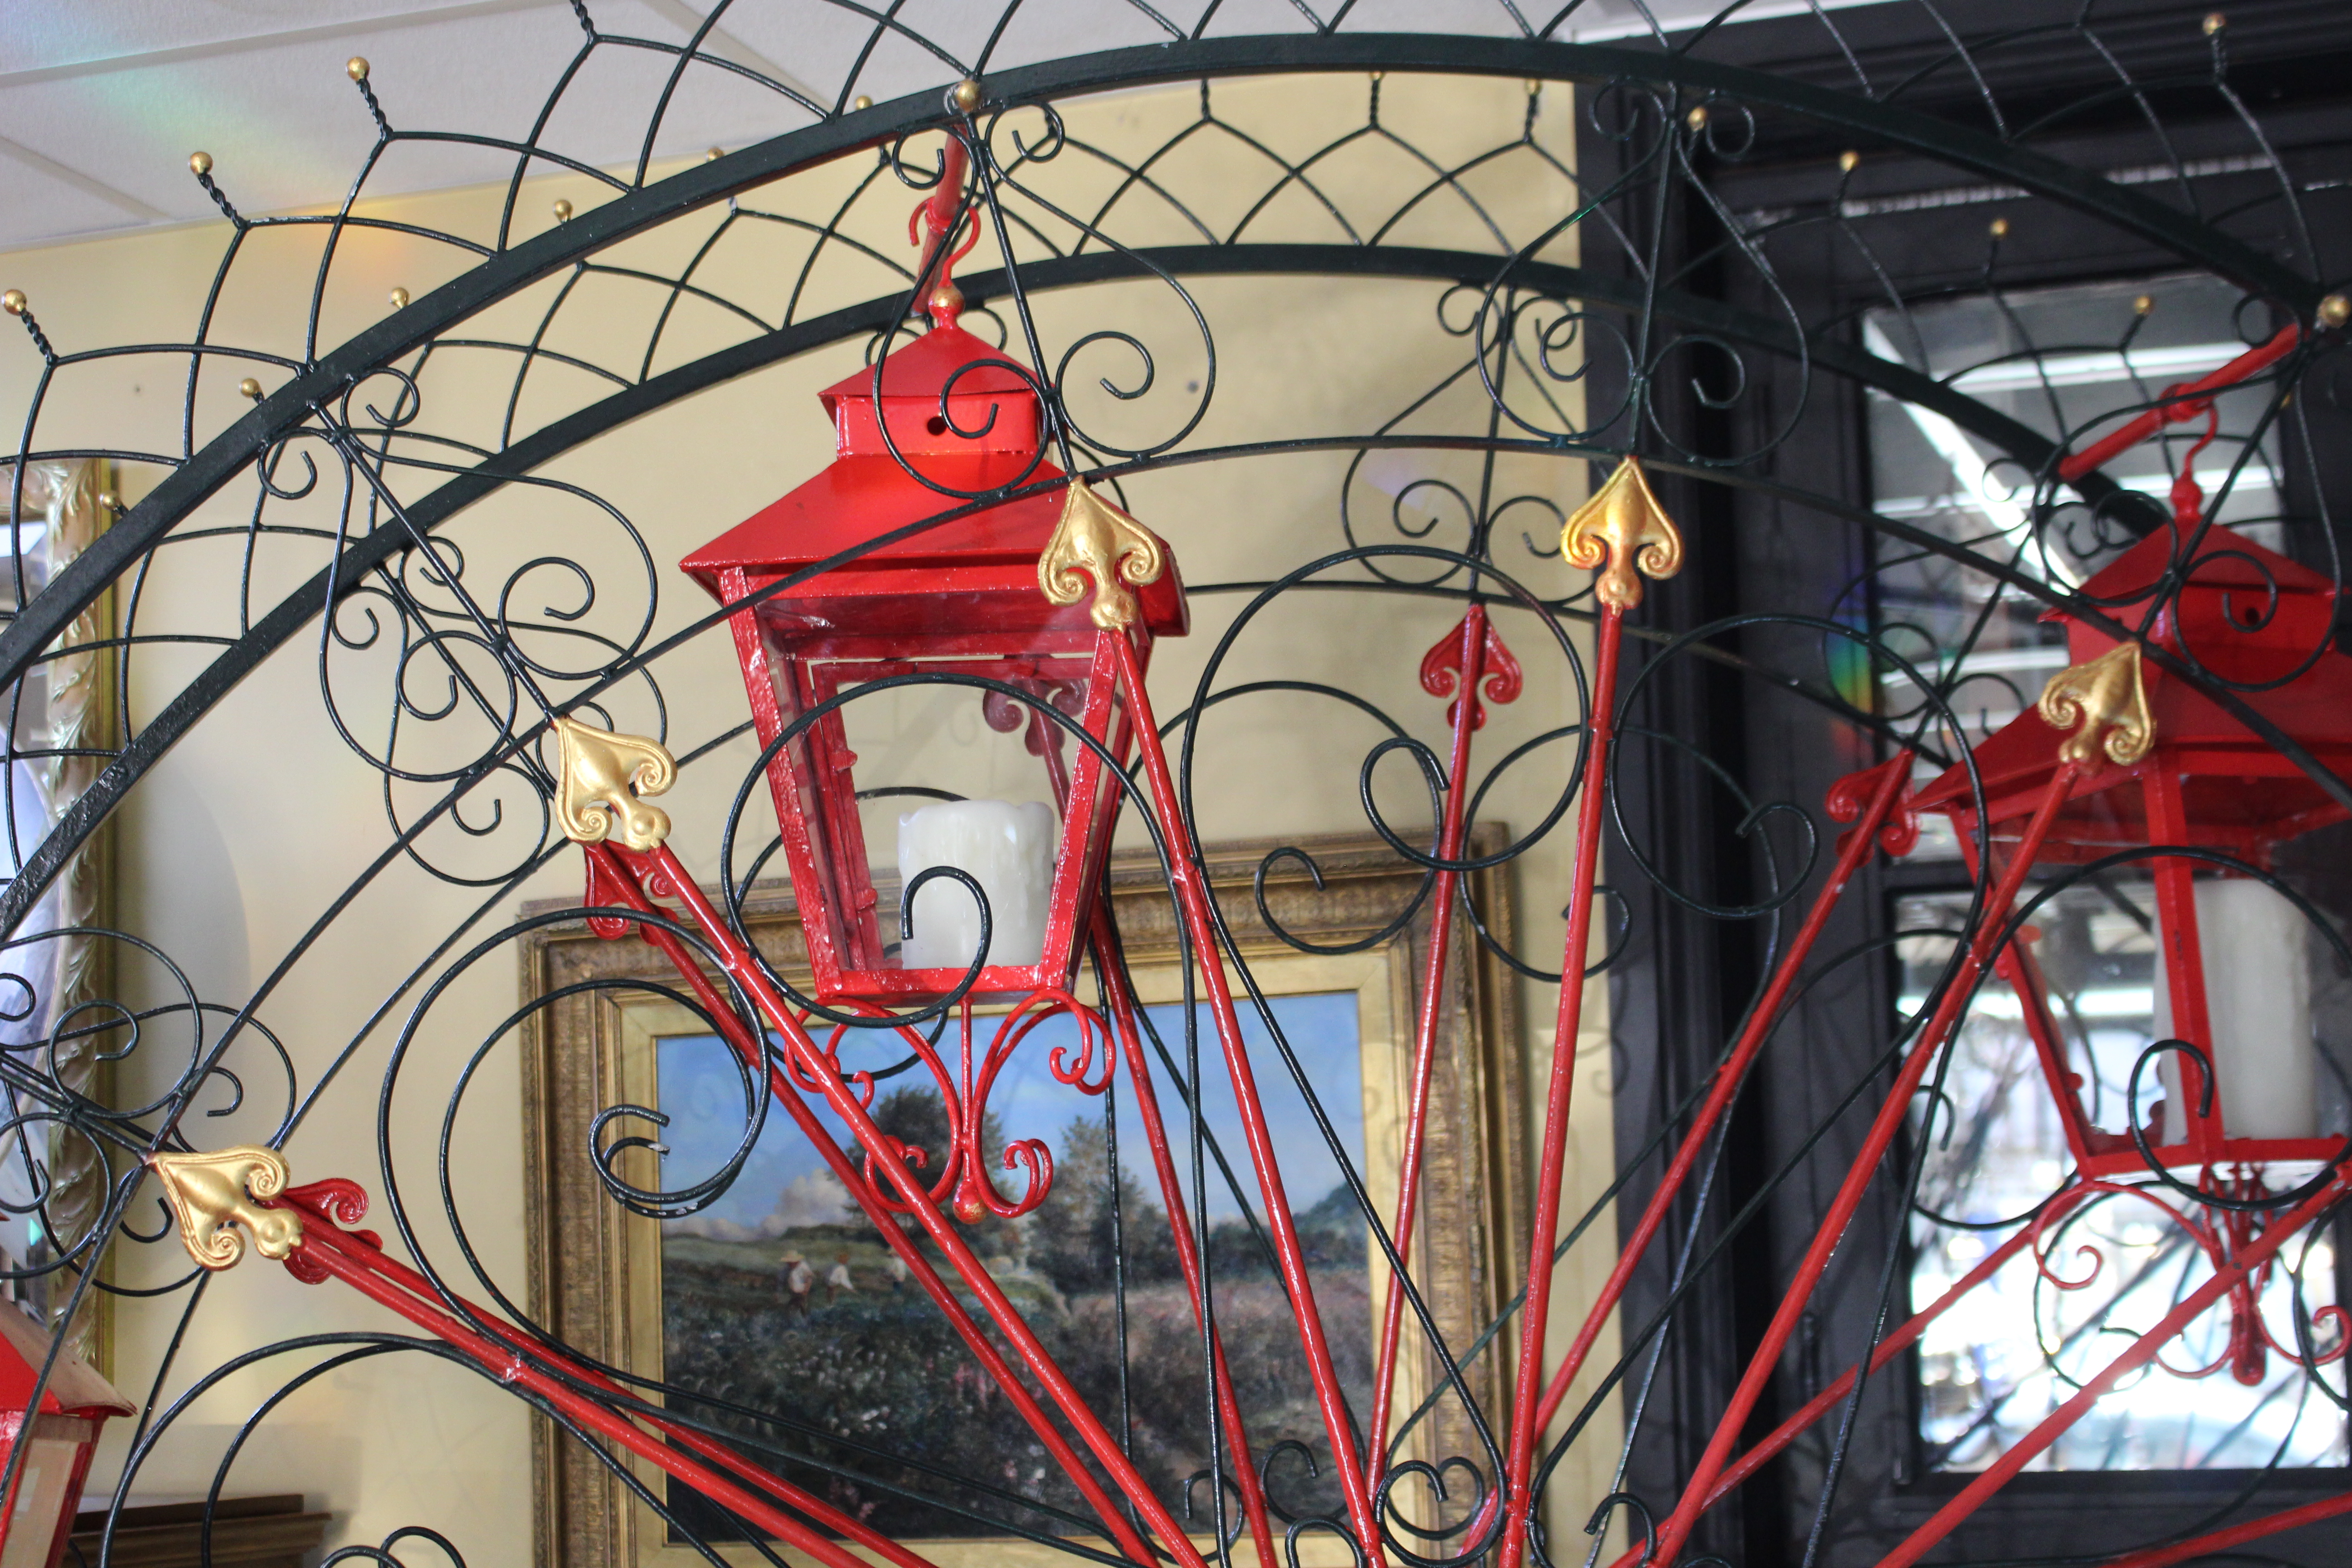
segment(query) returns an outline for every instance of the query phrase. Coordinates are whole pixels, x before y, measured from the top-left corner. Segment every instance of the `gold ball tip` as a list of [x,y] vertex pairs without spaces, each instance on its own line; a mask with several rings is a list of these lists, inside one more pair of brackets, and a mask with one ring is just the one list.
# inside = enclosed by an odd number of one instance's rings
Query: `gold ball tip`
[[2202,22],[2202,30],[2209,37],[2220,34],[2227,26],[2227,17],[2219,11],[2207,14]]
[[1852,173],[1857,168],[1860,162],[1860,155],[1856,151],[1849,150],[1839,154],[1838,166],[1842,172]]
[[2317,308],[2317,314],[2321,322],[2331,328],[2341,328],[2352,321],[2352,298],[2341,293],[2333,293],[2323,298]]
[[1533,97],[1539,95],[1543,86],[1541,79],[1528,79],[1525,83],[1526,90],[1528,96]]
[[369,61],[362,57],[354,56],[348,60],[345,68],[347,76],[355,82],[363,82],[368,79],[370,68]]
[[2144,293],[2135,297],[2133,302],[2133,310],[2136,316],[2146,317],[2152,312],[2155,302],[2152,296]]
[[724,156],[724,151],[721,147],[713,146],[706,150],[705,156],[705,162],[715,162]]
[[27,308],[29,300],[21,289],[10,289],[0,294],[0,310],[4,310],[12,316],[22,316]]
[[967,78],[958,83],[951,90],[950,97],[955,109],[969,114],[979,108],[982,100],[982,86],[976,79]]
[[1375,70],[1369,73],[1369,79],[1376,84],[1383,80],[1386,73],[1380,70]]
[[1708,122],[1708,112],[1705,106],[1697,106],[1690,110],[1685,118],[1685,122],[1693,132],[1703,131]]
[[569,221],[573,213],[572,204],[567,199],[558,198],[552,205],[551,211],[556,220],[560,223]]
[[393,308],[396,310],[405,308],[410,302],[411,297],[409,291],[404,287],[395,287],[390,290],[388,300]]
[[188,159],[188,167],[193,174],[200,177],[208,174],[213,167],[213,159],[209,153],[202,151],[192,153]]
[[861,111],[871,109],[875,101],[870,95],[860,94],[854,99],[852,105],[853,110]]
[[121,505],[120,499],[113,490],[101,490],[97,497],[98,505],[104,510],[112,511],[120,510]]
[[1990,232],[1995,239],[2005,238],[2010,233],[2010,222],[2004,217],[1997,217],[1989,225]]
[[240,395],[250,400],[258,401],[262,395],[262,387],[257,379],[247,377],[241,380],[237,389]]

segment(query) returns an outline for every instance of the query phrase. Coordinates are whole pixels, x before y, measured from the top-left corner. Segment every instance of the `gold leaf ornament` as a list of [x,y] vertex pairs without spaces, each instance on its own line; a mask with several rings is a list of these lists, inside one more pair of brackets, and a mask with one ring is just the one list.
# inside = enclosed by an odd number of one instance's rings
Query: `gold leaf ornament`
[[268,1259],[284,1260],[302,1240],[301,1216],[291,1208],[264,1208],[255,1200],[273,1198],[287,1189],[289,1168],[278,1152],[259,1146],[239,1146],[209,1152],[150,1154],[145,1161],[158,1177],[187,1251],[199,1267],[215,1271],[231,1268],[244,1257],[249,1234],[253,1247]]
[[1675,574],[1682,565],[1683,545],[1678,531],[1654,499],[1635,457],[1625,456],[1602,487],[1571,514],[1562,531],[1561,553],[1570,566],[1599,571],[1594,591],[1601,603],[1622,611],[1637,606],[1644,596],[1641,575],[1661,580]]
[[2074,731],[2059,750],[2062,760],[2087,768],[2098,766],[2102,756],[2118,766],[2128,766],[2145,758],[2154,741],[2153,719],[2147,704],[2137,644],[2126,641],[2095,658],[2058,672],[2046,685],[2037,705],[2042,718],[2055,729]]
[[634,851],[650,852],[665,841],[672,825],[666,812],[644,803],[644,797],[661,795],[677,782],[677,763],[667,749],[652,740],[603,731],[561,716],[551,721],[559,741],[558,788],[555,807],[559,826],[574,842],[595,843],[614,839]]
[[1038,563],[1039,584],[1048,601],[1060,606],[1076,604],[1094,592],[1091,617],[1097,628],[1120,631],[1133,625],[1139,606],[1129,585],[1139,586],[1157,581],[1165,568],[1165,552],[1158,537],[1101,500],[1082,481],[1073,479],[1068,485],[1062,515]]

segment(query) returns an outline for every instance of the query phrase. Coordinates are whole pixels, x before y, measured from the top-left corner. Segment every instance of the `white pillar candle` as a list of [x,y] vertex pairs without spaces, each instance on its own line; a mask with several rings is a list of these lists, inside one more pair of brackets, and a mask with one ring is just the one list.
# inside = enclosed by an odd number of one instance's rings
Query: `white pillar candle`
[[[2194,883],[2198,931],[2215,1072],[2226,1137],[2287,1140],[2317,1134],[2315,1065],[2312,1025],[2307,921],[2294,904],[2265,883],[2248,879],[2205,879]],[[2179,1052],[2160,1058],[2167,1106],[2163,1141],[2175,1143],[2186,1138],[2188,1106]],[[2154,998],[2155,1037],[2169,1037],[2174,1033],[2160,920]]]
[[[972,800],[931,804],[899,817],[897,859],[903,889],[922,871],[937,866],[953,867],[972,876],[986,895],[992,925],[988,963],[1000,965],[1031,965],[1041,960],[1054,871],[1055,825],[1053,810],[1044,804]],[[905,939],[899,961],[904,968],[969,968],[980,946],[980,905],[961,882],[942,877],[926,884],[915,896],[911,932]]]

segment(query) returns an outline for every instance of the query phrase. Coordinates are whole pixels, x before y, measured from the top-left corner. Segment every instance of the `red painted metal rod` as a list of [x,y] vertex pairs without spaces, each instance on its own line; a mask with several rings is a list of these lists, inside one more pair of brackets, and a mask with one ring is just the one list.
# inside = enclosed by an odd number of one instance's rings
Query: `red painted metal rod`
[[1704,1150],[1716,1124],[1727,1111],[1757,1053],[1770,1036],[1801,971],[1853,874],[1871,858],[1881,827],[1909,781],[1913,754],[1906,749],[1880,765],[1881,775],[1858,822],[1843,837],[1838,858],[1783,959],[1731,1051],[1718,1066],[1705,1101],[1697,1110],[1675,1155],[1541,1399],[1533,1424],[1538,1433],[1548,1427]]
[[2273,1534],[2352,1512],[2352,1491],[2338,1496],[2282,1510],[2168,1546],[2134,1552],[2111,1561],[2105,1568],[2165,1568],[2223,1552]]
[[1660,1529],[1651,1560],[1659,1568],[1673,1568],[1751,1414],[1838,1246],[1908,1113],[1909,1104],[1970,996],[1976,981],[1989,962],[2010,910],[2081,768],[2066,761],[2055,770],[2009,865],[1984,905],[1985,912],[1959,965],[1901,1069],[1837,1192],[1673,1513]]
[[2213,1274],[2126,1350],[2083,1384],[2079,1392],[2017,1441],[1898,1547],[1880,1561],[1879,1568],[1908,1568],[1979,1507],[1984,1500],[2053,1444],[2123,1378],[2152,1362],[2171,1340],[2274,1256],[2296,1233],[2344,1198],[2348,1180],[2341,1168],[2333,1181],[2279,1219]]
[[[765,1072],[771,1094],[791,1117],[981,1364],[1004,1393],[1106,1527],[1123,1553],[1145,1568],[1154,1563],[1153,1552],[1028,1388],[889,1211],[880,1205],[861,1173],[818,1120],[787,1074],[769,1062],[763,1044],[746,1037],[733,1009],[678,937],[656,924],[641,928],[694,989],[731,1045],[755,1073]],[[724,923],[669,851],[641,858],[608,845],[585,846],[588,855],[604,857],[610,882],[643,913],[667,918],[643,889],[640,859],[651,860],[664,886],[677,888],[695,923],[721,956],[725,966],[775,1023],[814,1054],[814,1047]],[[1171,1549],[1189,1568],[1199,1568],[1200,1556],[1180,1531]],[[1170,1518],[1137,1476],[1145,1517]],[[813,1079],[841,1087],[822,1057],[816,1057]],[[938,1217],[926,1192],[915,1184],[916,1202]],[[904,1172],[896,1161],[877,1160],[877,1168]],[[877,1136],[861,1110],[862,1136]],[[986,1277],[958,1241],[964,1260]]]
[[[1918,1339],[1927,1327],[1984,1282],[2032,1241],[2040,1226],[2079,1201],[2088,1189],[2076,1188],[2060,1194],[2034,1219],[2027,1221],[1939,1298],[1883,1340],[1871,1363],[1872,1373],[1879,1371]],[[1827,1387],[1772,1433],[1748,1449],[1722,1474],[1701,1506],[1713,1507],[1836,1406],[1851,1392],[1855,1375],[1850,1367],[1834,1384]]]
[[2265,342],[2250,349],[2199,380],[2166,389],[2163,405],[2147,410],[2088,447],[2062,459],[2058,470],[2060,478],[2071,484],[2144,440],[2168,424],[2183,422],[2201,416],[2210,403],[2210,395],[2231,388],[2283,358],[2302,340],[2303,328],[2291,322]]
[[1362,1457],[1357,1451],[1349,1413],[1282,1180],[1274,1144],[1240,1027],[1210,910],[1210,894],[1168,765],[1132,641],[1122,634],[1108,639],[1115,648],[1120,686],[1139,737],[1139,750],[1153,802],[1159,810],[1179,903],[1210,1004],[1281,1271],[1293,1304],[1303,1351],[1331,1447],[1334,1468],[1366,1568],[1380,1568],[1385,1559]]
[[[457,1298],[470,1322],[447,1312],[447,1301],[426,1277],[391,1258],[367,1237],[340,1229],[326,1208],[300,1202],[299,1193],[287,1195],[305,1217],[304,1243],[312,1261],[323,1263],[320,1249],[335,1246],[358,1267],[408,1292],[435,1321],[404,1310],[402,1314],[439,1333],[438,1322],[444,1319],[498,1340],[509,1351],[530,1358],[564,1378],[587,1384],[613,1396],[643,1403],[643,1398],[483,1310],[478,1303]],[[754,1486],[771,1491],[785,1504],[903,1568],[934,1568],[928,1559],[761,1467],[708,1436],[653,1412],[637,1410],[627,1415]],[[510,1381],[515,1363],[512,1354],[483,1359],[472,1343],[456,1345],[503,1381]],[[663,1446],[640,1432],[635,1440],[620,1439],[635,1453],[659,1464]],[[708,1495],[707,1477],[675,1469],[672,1473]],[[560,1405],[569,1414],[578,1414],[568,1400]]]
[[[903,1568],[934,1568],[934,1564],[895,1540],[775,1475],[700,1430],[646,1411],[633,1411],[628,1414],[671,1440],[753,1486],[772,1489],[789,1505],[809,1514],[815,1521]],[[617,1398],[645,1404],[645,1394],[627,1389],[593,1369],[555,1352],[546,1344],[460,1298],[479,1326],[511,1348],[559,1371],[562,1375]],[[379,1273],[431,1304],[440,1302],[439,1294],[424,1276],[372,1247],[362,1258]]]
[[1130,1081],[1169,1218],[1175,1252],[1199,1324],[1208,1335],[1219,1417],[1231,1448],[1245,1520],[1263,1568],[1276,1568],[1279,1563],[1263,1489],[1253,1461],[1223,1347],[1202,1300],[1202,1267],[1196,1240],[1135,1017],[1136,1003],[1114,955],[1118,952],[1105,910],[1098,905],[1092,921],[1097,967],[1105,985],[1112,1024],[1129,1064]]
[[[1186,1568],[1206,1568],[1188,1535],[965,1242],[953,1222],[933,1202],[924,1183],[900,1160],[877,1157],[873,1166],[886,1176],[932,1243],[939,1247],[1016,1354],[1129,1500]],[[780,1035],[836,1117],[848,1125],[859,1144],[879,1154],[888,1144],[852,1090],[671,851],[666,845],[647,856],[698,929],[724,955],[728,967]],[[792,1089],[782,1069],[771,1069],[771,1089]],[[1122,1523],[1114,1509],[1103,1522],[1117,1531]],[[1009,1375],[1003,1379],[1008,1393],[1019,1384]]]
[[1543,1137],[1537,1175],[1523,1311],[1521,1344],[1514,1388],[1503,1500],[1507,1518],[1500,1562],[1504,1568],[1519,1568],[1525,1559],[1529,1516],[1535,1503],[1529,1483],[1540,1426],[1536,1418],[1543,1365],[1569,1125],[1602,824],[1623,608],[1607,604],[1596,628],[1595,674],[1588,710],[1590,742],[1581,788]]
[[[500,1381],[535,1393],[577,1423],[601,1434],[691,1486],[723,1508],[832,1568],[871,1568],[863,1560],[801,1519],[708,1469],[688,1456],[656,1440],[639,1426],[527,1363],[509,1347],[472,1329],[436,1303],[431,1305],[374,1272],[364,1256],[376,1250],[326,1224],[309,1226],[296,1254],[460,1351]],[[770,1477],[762,1484],[773,1489],[786,1485]]]
[[[1433,874],[1432,919],[1419,1007],[1396,1211],[1391,1233],[1400,1269],[1387,1291],[1377,1355],[1367,1461],[1374,1486],[1385,1473],[1388,1432],[1405,1297],[1403,1269],[1409,1265],[1425,1142],[1424,1137],[1436,1039],[1444,992],[1458,872],[1442,868]],[[1436,856],[1448,862],[1461,859],[1472,738],[1479,710],[1478,686],[1484,676],[1488,616],[1483,604],[1472,603],[1461,626],[1459,676],[1448,777]]]

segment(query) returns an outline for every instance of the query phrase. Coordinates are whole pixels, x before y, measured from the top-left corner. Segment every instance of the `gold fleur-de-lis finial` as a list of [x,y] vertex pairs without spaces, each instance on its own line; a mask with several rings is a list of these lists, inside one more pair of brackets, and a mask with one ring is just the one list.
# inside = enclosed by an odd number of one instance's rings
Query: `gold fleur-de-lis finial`
[[1061,518],[1038,563],[1039,586],[1051,603],[1066,606],[1083,600],[1091,584],[1094,598],[1090,614],[1095,626],[1106,630],[1121,630],[1134,624],[1139,603],[1128,585],[1140,586],[1157,581],[1165,568],[1165,552],[1157,537],[1129,517],[1100,500],[1080,479],[1069,482]]
[[287,1189],[289,1169],[278,1152],[259,1146],[239,1146],[209,1152],[149,1154],[145,1162],[159,1179],[187,1251],[198,1265],[211,1271],[227,1268],[243,1258],[248,1233],[254,1248],[268,1259],[284,1260],[303,1239],[301,1216],[289,1207],[263,1208],[256,1200],[273,1198]]
[[551,722],[559,740],[558,789],[554,807],[559,826],[574,842],[597,843],[612,837],[634,851],[649,852],[664,843],[672,825],[666,812],[645,804],[643,797],[664,794],[677,780],[677,763],[667,749],[652,740],[599,730],[568,718],[557,717]]
[[1622,611],[1639,605],[1643,595],[1641,574],[1660,580],[1676,574],[1682,563],[1683,546],[1678,531],[1652,494],[1636,457],[1625,456],[1602,487],[1571,515],[1562,531],[1561,553],[1570,565],[1599,572],[1594,589],[1601,603]]
[[2037,704],[2042,718],[2055,729],[2074,731],[2059,749],[2062,759],[2083,767],[2097,767],[2102,755],[2119,767],[2132,765],[2147,755],[2154,741],[2154,726],[2146,694],[2137,644],[2125,641],[2099,657],[2060,671],[2048,681]]

